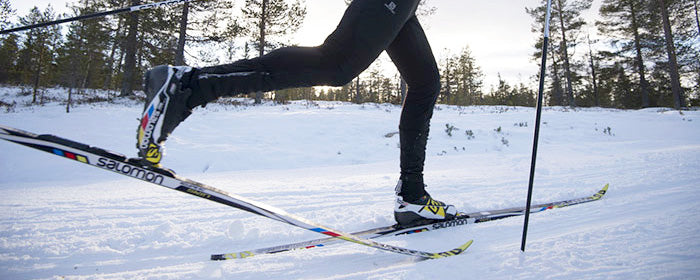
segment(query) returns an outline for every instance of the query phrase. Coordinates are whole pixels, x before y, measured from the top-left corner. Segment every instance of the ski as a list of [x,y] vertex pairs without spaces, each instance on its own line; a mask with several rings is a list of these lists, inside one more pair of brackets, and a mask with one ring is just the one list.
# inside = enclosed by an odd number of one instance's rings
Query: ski
[[434,259],[453,256],[461,254],[472,244],[471,240],[455,249],[438,253],[413,250],[381,243],[342,232],[289,213],[281,209],[226,192],[204,184],[176,175],[172,170],[141,164],[138,159],[131,159],[121,154],[51,135],[45,134],[39,135],[13,128],[0,125],[0,138],[15,143],[50,153],[58,156],[154,184],[189,194],[201,198],[216,202],[291,225],[329,236],[336,239],[363,245],[390,252],[418,257],[424,259]]
[[[459,213],[456,218],[448,221],[439,221],[413,227],[403,228],[397,225],[381,227],[350,233],[353,235],[370,239],[388,236],[394,236],[418,233],[448,228],[471,224],[497,220],[517,216],[525,215],[526,207],[515,207],[505,209],[482,211],[471,213]],[[211,260],[225,260],[246,258],[264,254],[271,254],[300,249],[307,249],[326,246],[338,243],[338,241],[331,238],[324,238],[270,247],[225,254],[212,254]],[[608,190],[609,184],[606,184],[603,188],[593,195],[585,197],[540,204],[532,205],[530,213],[536,213],[551,209],[565,207],[595,201],[601,199]]]

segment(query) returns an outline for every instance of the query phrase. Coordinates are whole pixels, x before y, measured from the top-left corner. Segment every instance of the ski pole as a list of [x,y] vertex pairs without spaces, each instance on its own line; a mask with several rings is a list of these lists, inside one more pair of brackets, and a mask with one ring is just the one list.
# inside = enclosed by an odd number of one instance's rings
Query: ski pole
[[533,188],[537,152],[540,126],[543,97],[545,73],[546,73],[546,61],[550,32],[551,0],[547,0],[544,34],[544,38],[542,50],[542,58],[539,81],[539,87],[536,108],[536,121],[534,133],[533,147],[531,161],[531,165],[525,214],[523,232],[522,236],[521,251],[525,252],[525,248],[527,235]]
[[103,17],[109,15],[122,13],[127,12],[131,12],[143,10],[160,7],[168,5],[193,1],[197,0],[168,0],[160,2],[132,6],[113,10],[78,16],[74,17],[39,23],[30,25],[13,28],[4,30],[0,30],[0,34],[5,34],[47,26],[69,22],[99,17]]

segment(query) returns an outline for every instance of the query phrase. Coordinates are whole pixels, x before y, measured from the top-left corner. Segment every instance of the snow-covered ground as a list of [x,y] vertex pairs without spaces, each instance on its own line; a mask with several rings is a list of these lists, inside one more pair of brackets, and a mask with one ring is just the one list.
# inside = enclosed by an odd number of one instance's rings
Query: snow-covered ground
[[[526,254],[519,251],[523,219],[515,218],[414,235],[379,239],[386,243],[429,251],[446,251],[472,238],[476,241],[465,254],[447,259],[418,262],[413,258],[349,244],[220,262],[208,261],[211,253],[227,253],[322,237],[316,234],[202,199],[113,174],[4,141],[0,145],[0,279],[52,278],[57,279],[470,279],[698,279],[700,271],[700,111],[674,111],[658,108],[630,111],[594,108],[573,110],[558,108],[544,108],[533,202],[543,202],[590,195],[609,182],[610,192],[598,202],[531,215]],[[345,232],[392,224],[393,189],[398,176],[398,121],[401,108],[395,105],[297,101],[287,105],[231,106],[213,104],[196,111],[169,139],[164,164],[183,175],[239,195],[270,204]],[[535,109],[516,107],[458,107],[441,105],[436,108],[427,154],[426,182],[432,195],[468,211],[492,209],[525,205]],[[17,89],[0,89],[0,101],[19,100],[13,108],[1,107],[0,124],[38,133],[48,133],[135,156],[135,134],[140,106],[135,100],[79,105],[66,114],[64,104],[54,101],[42,106],[26,107],[27,97],[17,97]],[[46,94],[61,99],[65,92],[56,88]]]

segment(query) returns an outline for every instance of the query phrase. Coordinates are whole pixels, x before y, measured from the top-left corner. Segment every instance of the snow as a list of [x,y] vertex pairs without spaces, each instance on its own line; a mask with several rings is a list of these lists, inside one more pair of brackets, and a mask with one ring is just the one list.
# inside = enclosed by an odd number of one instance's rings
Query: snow
[[[475,242],[464,255],[428,262],[352,244],[258,256],[247,259],[218,262],[208,260],[211,253],[228,253],[323,237],[269,219],[80,164],[4,141],[0,142],[0,214],[0,279],[433,279],[437,277],[463,279],[696,279],[700,273],[700,187],[700,112],[653,108],[640,110],[544,108],[533,200],[537,203],[591,195],[608,182],[611,189],[601,201],[531,215],[526,253],[519,252],[523,218],[515,218],[408,236],[383,238],[378,241],[420,250],[445,251],[474,238]],[[212,104],[195,112],[169,139],[164,164],[185,176],[347,232],[392,224],[393,187],[398,177],[398,127],[399,105],[296,101],[286,105],[245,106],[250,100],[234,99],[238,106]],[[525,205],[534,121],[534,108],[491,106],[462,107],[438,105],[433,118],[425,176],[431,194],[468,212]],[[80,104],[65,114],[65,89],[49,89],[46,94],[52,101],[43,106],[26,106],[30,96],[18,96],[19,88],[0,88],[0,100],[18,105],[0,108],[0,124],[38,133],[48,133],[135,156],[135,132],[141,105],[136,101],[118,99],[111,103]],[[446,124],[456,127],[448,136]]]

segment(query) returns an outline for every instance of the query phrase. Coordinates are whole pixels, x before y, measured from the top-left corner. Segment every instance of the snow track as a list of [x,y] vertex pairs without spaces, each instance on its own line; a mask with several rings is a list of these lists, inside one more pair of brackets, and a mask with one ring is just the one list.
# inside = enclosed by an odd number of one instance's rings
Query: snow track
[[[475,243],[463,256],[424,262],[351,244],[336,245],[337,252],[322,248],[223,262],[209,262],[209,254],[257,248],[316,238],[315,234],[200,199],[128,179],[5,142],[0,142],[0,192],[0,279],[140,279],[433,279],[439,277],[494,279],[692,279],[700,275],[700,187],[700,113],[696,111],[583,109],[545,108],[533,203],[587,195],[610,182],[610,190],[602,201],[531,216],[527,253],[519,253],[521,217],[412,236],[385,238],[380,241],[419,250],[442,251],[460,240],[475,239]],[[227,107],[215,104],[194,113],[169,139],[164,165],[194,179],[277,207],[348,232],[392,223],[393,187],[398,175],[398,135],[385,137],[397,130],[400,108],[392,105],[358,105],[330,102],[309,103],[305,101],[284,105]],[[426,181],[431,194],[466,211],[503,208],[525,204],[534,108],[441,106],[435,111],[427,154]],[[13,112],[1,114],[0,123],[39,133],[50,133],[121,152],[135,154],[134,140],[139,107],[123,103],[76,107],[67,115],[59,103],[37,108],[18,108]],[[458,128],[449,137],[446,124]]]

